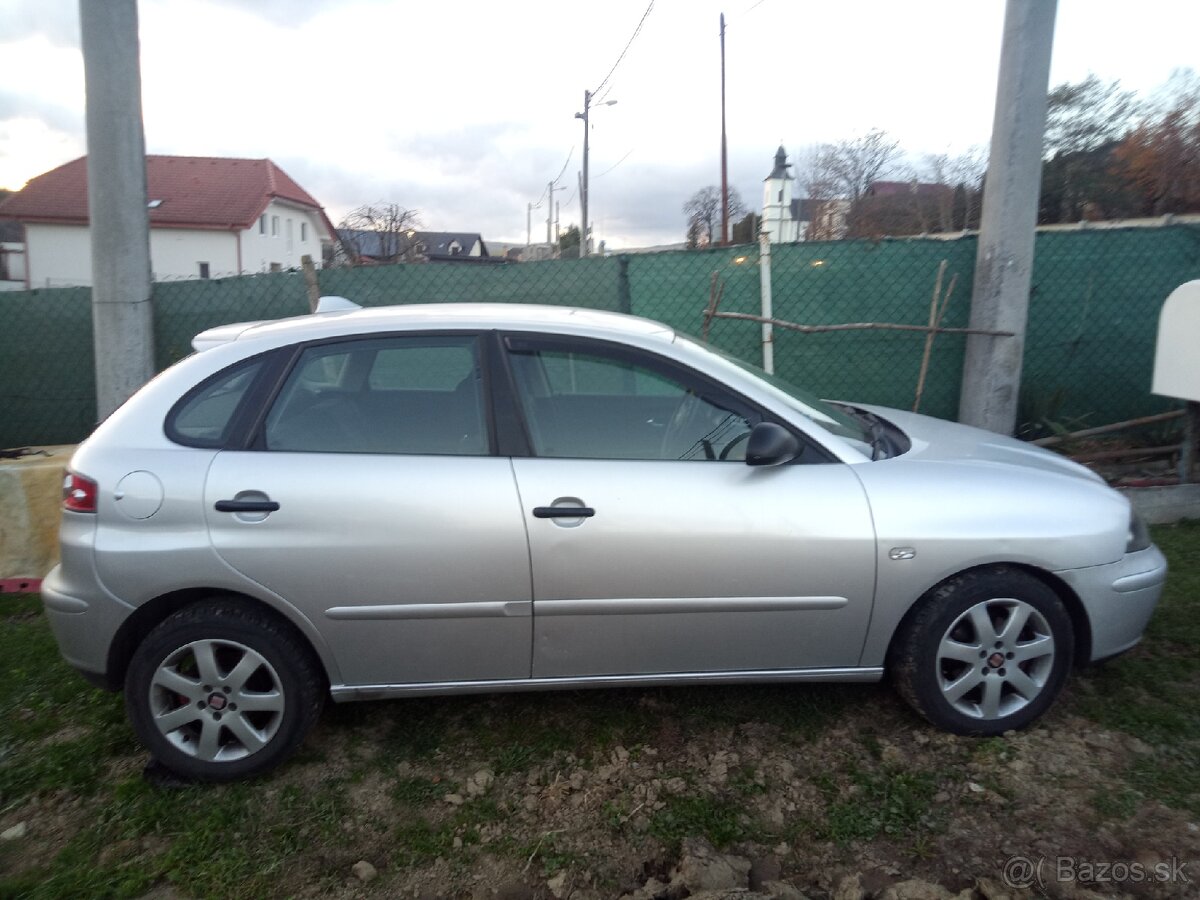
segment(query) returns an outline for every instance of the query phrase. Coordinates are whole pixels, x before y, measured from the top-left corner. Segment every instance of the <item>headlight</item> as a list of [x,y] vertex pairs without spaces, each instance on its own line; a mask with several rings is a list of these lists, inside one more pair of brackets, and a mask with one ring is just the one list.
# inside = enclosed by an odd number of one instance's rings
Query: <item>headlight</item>
[[1131,512],[1126,554],[1147,549],[1151,544],[1151,539],[1147,525],[1140,515],[1135,512]]

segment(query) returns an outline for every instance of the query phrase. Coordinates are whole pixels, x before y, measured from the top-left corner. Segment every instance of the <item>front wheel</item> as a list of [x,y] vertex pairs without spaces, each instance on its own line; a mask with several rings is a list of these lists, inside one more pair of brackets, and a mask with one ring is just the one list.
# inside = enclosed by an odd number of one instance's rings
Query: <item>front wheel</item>
[[126,676],[125,697],[127,713],[140,740],[160,763],[186,779],[200,781],[228,781],[260,774],[279,764],[298,747],[319,716],[323,696],[322,683],[310,650],[284,623],[242,602],[232,599],[209,601],[190,606],[167,618],[146,637],[134,654]]
[[1048,709],[1062,689],[1072,661],[1074,646],[1071,619],[1056,593],[1033,576],[1012,568],[968,573],[951,580],[924,598],[898,631],[889,655],[889,670],[900,694],[924,717],[938,727],[958,734],[993,735],[1027,726]]

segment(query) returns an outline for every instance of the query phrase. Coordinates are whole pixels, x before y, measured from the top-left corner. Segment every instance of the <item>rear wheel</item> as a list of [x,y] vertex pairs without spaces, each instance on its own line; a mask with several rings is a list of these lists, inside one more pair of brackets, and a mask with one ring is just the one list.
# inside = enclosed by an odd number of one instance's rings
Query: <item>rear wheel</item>
[[316,721],[322,705],[323,684],[309,648],[283,622],[233,598],[203,602],[186,608],[166,619],[149,634],[135,652],[126,676],[125,698],[128,715],[141,741],[164,766],[185,778],[202,781],[227,781],[259,774],[279,764],[297,748]]
[[1065,681],[1073,657],[1073,633],[1069,615],[1055,592],[1031,575],[1011,568],[967,573],[944,584],[922,600],[897,633],[889,657],[889,669],[900,694],[923,716],[938,727],[960,734],[993,735],[1027,726],[1053,704]]

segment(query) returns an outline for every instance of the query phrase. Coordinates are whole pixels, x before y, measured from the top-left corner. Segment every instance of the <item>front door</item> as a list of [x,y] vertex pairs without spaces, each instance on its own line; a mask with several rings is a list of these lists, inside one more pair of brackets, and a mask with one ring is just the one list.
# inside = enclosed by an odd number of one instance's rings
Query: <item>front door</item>
[[748,467],[743,460],[748,432],[763,414],[709,381],[652,355],[604,343],[516,337],[507,339],[509,365],[528,427],[533,457],[513,460],[528,532],[534,574],[534,677],[623,675],[857,666],[870,614],[875,576],[874,534],[865,493],[848,465],[814,460],[770,468]]

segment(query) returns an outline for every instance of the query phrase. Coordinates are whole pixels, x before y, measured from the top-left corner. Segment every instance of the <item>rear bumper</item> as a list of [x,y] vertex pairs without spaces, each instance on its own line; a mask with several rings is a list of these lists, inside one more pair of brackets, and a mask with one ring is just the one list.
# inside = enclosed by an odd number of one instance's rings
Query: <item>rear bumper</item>
[[60,567],[56,566],[43,581],[41,595],[46,616],[65,661],[80,672],[87,680],[99,686],[114,690],[120,687],[111,683],[107,675],[108,651],[113,638],[129,610],[116,602],[93,602],[77,596],[67,590],[61,575]]
[[1167,561],[1155,545],[1144,550],[1127,554],[1118,562],[1107,565],[1059,571],[1055,573],[1072,588],[1080,599],[1087,614],[1091,633],[1091,651],[1087,662],[1098,662],[1120,654],[1134,647],[1139,641],[1162,593],[1167,573]]

